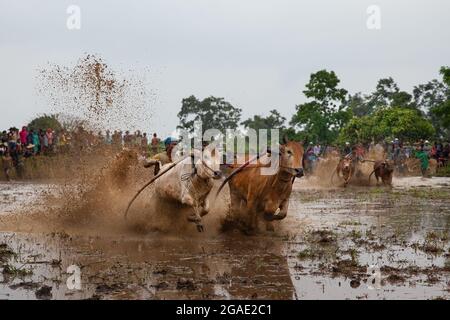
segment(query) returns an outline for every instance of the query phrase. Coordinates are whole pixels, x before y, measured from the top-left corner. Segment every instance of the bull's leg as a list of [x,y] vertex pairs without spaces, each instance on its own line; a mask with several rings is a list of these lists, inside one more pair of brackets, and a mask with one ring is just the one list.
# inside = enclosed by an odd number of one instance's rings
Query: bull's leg
[[193,207],[194,211],[191,215],[188,216],[188,220],[191,222],[195,223],[196,227],[199,232],[203,232],[204,231],[204,227],[203,227],[201,215],[202,209],[203,208],[199,206],[195,206]]
[[182,193],[181,203],[189,206],[193,208],[193,213],[189,214],[187,218],[189,222],[191,222],[195,223],[199,232],[202,232],[204,228],[203,229],[202,221],[200,213],[201,212],[201,208],[197,203],[193,197],[188,193]]
[[253,201],[247,200],[247,208],[246,212],[248,213],[248,217],[247,218],[248,220],[246,233],[250,235],[255,234],[257,229],[258,223],[258,218],[257,213],[255,209],[255,204]]
[[201,206],[200,215],[202,217],[209,213],[210,207],[209,201],[210,200],[206,199],[202,202]]
[[379,176],[376,172],[375,175],[375,177],[377,181],[377,187],[379,184]]

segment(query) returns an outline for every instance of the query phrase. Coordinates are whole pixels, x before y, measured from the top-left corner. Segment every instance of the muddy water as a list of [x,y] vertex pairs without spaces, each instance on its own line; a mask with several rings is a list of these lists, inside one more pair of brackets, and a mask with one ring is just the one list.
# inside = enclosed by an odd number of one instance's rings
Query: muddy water
[[[168,234],[157,232],[139,234],[80,232],[33,232],[25,233],[3,228],[0,221],[0,238],[0,299],[42,299],[46,298],[61,299],[226,299],[230,298],[247,299],[420,299],[450,298],[450,178],[432,179],[406,178],[395,180],[393,190],[379,187],[312,188],[313,180],[306,180],[296,183],[292,196],[288,218],[277,225],[274,233],[262,231],[258,236],[244,236],[238,232],[197,234],[193,233]],[[0,213],[27,214],[27,205],[39,206],[40,192],[56,188],[50,185],[14,183],[1,185]],[[81,290],[69,290],[66,282],[70,276],[66,270],[71,264],[81,268]]]

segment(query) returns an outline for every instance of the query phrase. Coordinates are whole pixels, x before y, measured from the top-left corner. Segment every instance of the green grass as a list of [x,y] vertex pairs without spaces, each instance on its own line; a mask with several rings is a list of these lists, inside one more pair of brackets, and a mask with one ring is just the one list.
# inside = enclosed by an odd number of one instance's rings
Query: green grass
[[444,167],[438,169],[436,174],[435,175],[435,176],[442,177],[450,177],[450,165],[448,165]]
[[26,269],[17,268],[8,264],[4,266],[3,267],[3,274],[9,275],[12,276],[23,277],[32,275],[34,273],[30,270]]
[[362,235],[361,231],[356,230],[352,230],[349,234],[349,237],[353,239],[354,240],[359,239],[363,236]]
[[343,221],[339,223],[339,226],[357,226],[362,225],[359,221],[349,220],[345,220],[347,221]]

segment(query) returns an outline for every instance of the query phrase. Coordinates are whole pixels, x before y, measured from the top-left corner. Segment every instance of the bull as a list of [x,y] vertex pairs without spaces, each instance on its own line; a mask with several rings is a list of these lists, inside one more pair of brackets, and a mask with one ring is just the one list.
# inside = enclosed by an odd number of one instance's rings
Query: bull
[[261,216],[266,222],[266,226],[267,230],[273,230],[272,221],[285,219],[288,211],[289,200],[295,178],[299,178],[304,175],[302,162],[304,151],[302,143],[284,140],[284,144],[280,145],[279,154],[271,153],[270,157],[279,157],[279,165],[276,172],[272,175],[261,175],[262,168],[259,164],[253,165],[249,165],[251,161],[248,161],[234,170],[222,183],[217,192],[217,195],[227,183],[229,184],[231,205],[230,211],[232,218],[243,217],[249,234],[256,231],[258,226],[258,220]]
[[373,170],[369,176],[369,183],[370,185],[370,180],[372,175],[375,174],[375,177],[377,181],[377,186],[379,182],[380,177],[382,182],[385,185],[392,186],[392,178],[394,170],[394,165],[392,161],[385,160],[383,161],[375,161],[374,165]]
[[355,171],[355,165],[353,160],[351,156],[346,156],[346,157],[340,160],[335,169],[332,175],[331,180],[332,181],[335,174],[336,173],[338,177],[342,177],[344,181],[344,187],[346,187],[351,179]]
[[[187,218],[188,221],[195,223],[199,232],[203,231],[202,219],[209,211],[209,202],[207,198],[213,186],[213,180],[221,178],[220,164],[221,160],[221,153],[214,148],[208,147],[201,151],[195,149],[191,156],[184,159],[175,166],[172,164],[167,164],[161,167],[161,172],[166,172],[168,173],[155,180],[155,195],[160,199],[179,203],[184,206],[190,207],[194,210]],[[172,168],[170,171],[166,171]]]

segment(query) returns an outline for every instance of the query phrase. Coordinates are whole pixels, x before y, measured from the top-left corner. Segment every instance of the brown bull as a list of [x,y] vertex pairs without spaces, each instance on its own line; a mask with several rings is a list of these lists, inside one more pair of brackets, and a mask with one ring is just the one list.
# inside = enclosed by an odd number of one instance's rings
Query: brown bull
[[339,178],[340,176],[341,178],[341,173],[344,180],[344,186],[347,186],[355,171],[355,165],[353,159],[350,157],[346,157],[342,159],[341,159],[332,175],[331,180],[333,180],[334,174],[335,172]]
[[369,176],[369,185],[372,174],[375,174],[376,179],[378,185],[380,177],[384,185],[392,186],[392,178],[394,169],[394,165],[392,161],[385,160],[383,161],[375,161],[374,166],[374,168],[372,172]]
[[231,215],[234,219],[243,217],[248,231],[252,232],[257,230],[258,221],[258,217],[262,216],[267,222],[266,226],[268,230],[274,230],[270,222],[274,220],[280,220],[285,218],[287,214],[290,194],[295,177],[299,177],[303,176],[303,169],[302,162],[304,150],[302,144],[298,142],[288,141],[285,139],[284,144],[280,146],[280,154],[271,153],[270,158],[279,156],[279,165],[275,174],[271,175],[265,175],[261,174],[262,167],[259,165],[249,165],[250,160],[236,169],[224,180],[218,191],[219,192],[227,182],[229,182],[231,203]]

